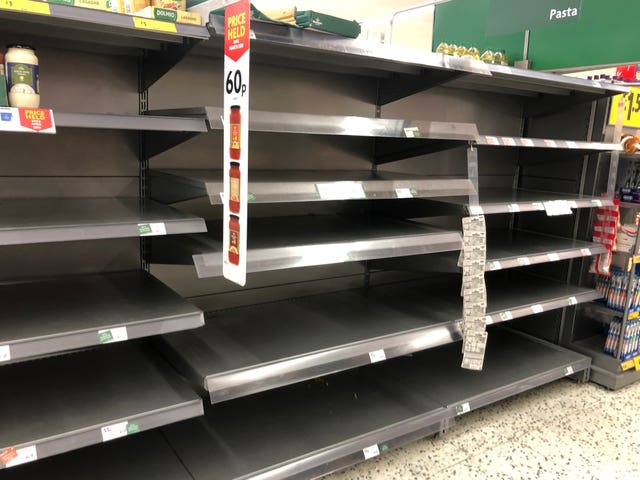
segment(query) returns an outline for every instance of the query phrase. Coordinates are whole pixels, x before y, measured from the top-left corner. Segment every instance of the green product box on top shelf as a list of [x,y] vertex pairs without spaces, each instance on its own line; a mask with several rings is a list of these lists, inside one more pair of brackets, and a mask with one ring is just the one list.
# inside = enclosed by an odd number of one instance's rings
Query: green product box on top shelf
[[359,36],[361,32],[361,28],[358,22],[351,20],[351,21],[330,15],[321,13],[311,10],[297,11],[295,15],[295,19],[298,26],[305,28],[309,28],[335,34],[341,35],[346,37],[355,38]]
[[0,107],[5,107],[9,106],[8,99],[7,86],[6,79],[5,75],[1,74],[0,75]]

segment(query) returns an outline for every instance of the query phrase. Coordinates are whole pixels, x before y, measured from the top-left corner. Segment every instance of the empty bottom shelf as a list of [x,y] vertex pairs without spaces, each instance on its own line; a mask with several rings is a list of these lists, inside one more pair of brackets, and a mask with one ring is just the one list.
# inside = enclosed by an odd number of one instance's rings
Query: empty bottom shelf
[[[588,368],[590,363],[588,357],[506,329],[493,328],[490,334],[484,372],[465,371],[460,368],[460,343],[446,345],[418,354],[208,407],[204,417],[174,424],[163,428],[163,434],[194,480],[313,478],[364,460],[365,451],[382,453],[408,442],[438,432],[446,421],[457,415]],[[9,471],[7,479],[58,478],[68,480],[83,478],[74,472],[69,476],[71,462],[78,462],[77,472],[87,471],[87,464],[95,465],[96,459],[110,458],[96,447]],[[165,451],[169,458],[161,459],[173,468],[173,459],[162,445],[151,451],[148,447],[153,440],[140,435],[121,441],[138,454],[133,461],[127,455],[119,457],[120,445],[103,445],[116,458],[121,470],[100,477],[106,480],[130,479],[128,460],[148,478],[167,478],[152,475]],[[173,478],[182,479],[180,472]]]

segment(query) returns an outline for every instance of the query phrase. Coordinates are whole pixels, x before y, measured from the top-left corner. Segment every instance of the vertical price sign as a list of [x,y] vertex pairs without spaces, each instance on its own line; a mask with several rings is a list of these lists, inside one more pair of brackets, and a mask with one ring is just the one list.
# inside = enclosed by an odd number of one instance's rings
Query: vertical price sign
[[242,286],[246,284],[248,186],[249,86],[250,50],[250,0],[242,0],[225,7],[224,72],[224,139],[223,148],[225,161],[224,202],[223,273],[224,277]]

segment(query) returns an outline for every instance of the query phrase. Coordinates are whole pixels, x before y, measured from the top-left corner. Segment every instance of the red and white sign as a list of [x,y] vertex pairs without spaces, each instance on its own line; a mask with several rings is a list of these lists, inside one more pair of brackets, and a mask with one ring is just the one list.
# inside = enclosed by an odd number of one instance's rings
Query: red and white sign
[[56,134],[55,122],[52,110],[46,109],[16,108],[8,107],[0,107],[0,131]]
[[250,0],[242,0],[225,7],[224,72],[224,130],[223,157],[225,161],[224,175],[223,264],[223,273],[224,277],[242,286],[246,284],[248,195],[249,97],[250,48]]

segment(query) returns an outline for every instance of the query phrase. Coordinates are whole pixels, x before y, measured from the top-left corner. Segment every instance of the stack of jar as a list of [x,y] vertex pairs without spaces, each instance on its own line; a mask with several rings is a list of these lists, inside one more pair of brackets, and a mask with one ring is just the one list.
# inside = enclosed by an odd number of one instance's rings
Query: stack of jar
[[11,107],[38,108],[40,103],[39,86],[39,72],[38,59],[33,48],[25,45],[10,45],[4,57],[4,72],[0,68],[0,74],[4,73],[6,80],[6,89],[8,93],[8,102]]
[[485,61],[483,62],[488,63],[502,65],[509,65],[509,60],[504,50],[492,51],[490,48],[480,55],[479,49],[474,46],[468,48],[464,46],[451,43],[442,42],[438,46],[435,53],[442,53],[448,55],[469,59]]

